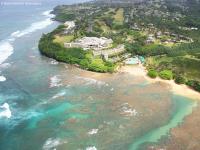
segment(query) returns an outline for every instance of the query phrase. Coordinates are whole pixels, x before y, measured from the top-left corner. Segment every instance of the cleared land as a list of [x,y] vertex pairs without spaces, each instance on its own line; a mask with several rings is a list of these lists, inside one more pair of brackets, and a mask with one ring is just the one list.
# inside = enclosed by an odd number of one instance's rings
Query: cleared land
[[117,24],[122,25],[124,20],[124,9],[123,8],[119,8],[116,12],[116,14],[114,16],[114,22]]
[[66,42],[71,42],[74,38],[74,36],[73,35],[69,35],[61,36],[56,35],[54,41],[52,41],[63,45],[65,41]]

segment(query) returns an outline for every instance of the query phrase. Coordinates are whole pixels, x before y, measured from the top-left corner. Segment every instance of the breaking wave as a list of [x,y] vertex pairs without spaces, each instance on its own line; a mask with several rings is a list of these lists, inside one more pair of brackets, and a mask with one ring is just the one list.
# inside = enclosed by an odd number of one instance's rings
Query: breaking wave
[[12,115],[10,108],[8,103],[4,103],[4,104],[0,106],[0,109],[2,109],[4,110],[0,112],[0,118],[5,117],[9,119]]
[[43,146],[43,150],[47,150],[56,149],[56,147],[62,144],[67,143],[67,141],[62,140],[58,138],[53,139],[55,138],[51,138],[47,139],[47,140]]
[[51,14],[52,10],[49,10],[45,11],[42,13],[42,15],[52,18],[56,16],[53,14]]
[[58,93],[51,98],[54,99],[55,99],[65,96],[66,92],[64,91],[60,91],[62,92]]
[[[3,41],[1,42],[0,43],[0,65],[2,65],[2,64],[9,56],[13,54],[13,51],[14,49],[12,45],[9,41]],[[6,81],[6,77],[5,77],[1,75],[0,76],[0,82],[2,82]],[[1,74],[1,70],[0,72]]]
[[84,81],[85,83],[86,81],[85,85],[92,85],[93,84],[101,86],[103,85],[107,85],[105,82],[96,80],[97,79],[88,78],[77,76],[75,77],[78,79],[80,79]]
[[93,135],[98,133],[99,129],[91,129],[88,133],[89,135]]
[[1,64],[11,55],[12,55],[14,49],[11,43],[7,41],[3,41],[1,42],[0,43],[0,64]]
[[96,150],[98,149],[94,146],[90,146],[92,147],[87,147],[86,150]]
[[59,75],[56,75],[50,78],[50,86],[48,87],[52,88],[54,87],[58,87],[62,86],[61,79],[60,80]]
[[0,64],[0,68],[5,69],[11,66],[11,64],[9,63],[2,63],[4,64]]
[[44,12],[41,14],[49,18],[46,18],[45,20],[33,23],[27,28],[21,31],[19,30],[16,31],[11,34],[11,37],[17,38],[27,35],[36,31],[39,30],[43,29],[52,24],[54,22],[50,19],[54,17],[54,16],[55,15],[51,14],[51,10],[49,10]]
[[55,60],[52,59],[50,63],[50,64],[55,65],[59,64],[59,62]]
[[0,76],[0,82],[2,82],[6,81],[6,77],[2,76]]
[[11,36],[17,38],[27,35],[36,31],[39,30],[43,29],[52,24],[54,22],[50,19],[52,18],[48,18],[44,20],[39,22],[32,23],[30,27],[26,28],[26,29],[21,31],[17,31],[11,34]]
[[[23,30],[22,31],[18,30],[12,33],[8,39],[1,41],[0,42],[0,65],[11,55],[13,54],[14,48],[12,44],[16,39],[17,38],[27,35],[36,31],[39,30],[43,29],[52,24],[54,22],[50,19],[55,16],[49,13],[51,12],[50,10],[42,13],[44,16],[49,17],[45,19],[45,20],[33,23],[30,26]],[[0,81],[4,81],[7,79],[3,76],[0,76]]]

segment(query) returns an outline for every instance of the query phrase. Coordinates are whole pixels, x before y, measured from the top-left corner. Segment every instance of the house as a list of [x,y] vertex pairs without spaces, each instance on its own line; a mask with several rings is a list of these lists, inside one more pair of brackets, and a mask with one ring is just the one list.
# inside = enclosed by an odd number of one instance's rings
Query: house
[[75,22],[73,21],[67,21],[63,24],[68,28],[65,29],[64,34],[70,34],[74,32],[75,26]]
[[179,36],[176,34],[172,33],[171,36],[177,38]]
[[159,31],[156,33],[156,37],[160,39],[162,35],[162,33],[163,32]]
[[146,42],[146,44],[149,44],[154,43],[155,39],[153,34],[150,34],[147,39]]
[[130,29],[137,30],[139,31],[140,29],[136,23],[135,22],[133,26],[130,27],[132,28]]
[[164,35],[169,36],[171,34],[168,32],[164,32]]

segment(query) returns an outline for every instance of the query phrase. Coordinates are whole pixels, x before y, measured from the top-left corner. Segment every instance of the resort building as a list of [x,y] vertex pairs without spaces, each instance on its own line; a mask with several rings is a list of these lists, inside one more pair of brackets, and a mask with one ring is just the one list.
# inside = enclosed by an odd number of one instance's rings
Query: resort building
[[103,50],[93,51],[93,55],[96,56],[105,55],[103,54],[107,55],[106,54],[109,56],[116,54],[117,54],[121,53],[125,51],[125,49],[124,45],[119,45],[115,48],[114,48]]
[[64,43],[64,46],[67,48],[76,47],[80,47],[84,49],[85,50],[91,49],[96,50],[100,50],[105,49],[110,47],[113,42],[112,39],[108,39],[104,37],[99,38],[95,37],[84,37],[82,38],[77,40],[77,41],[70,43]]

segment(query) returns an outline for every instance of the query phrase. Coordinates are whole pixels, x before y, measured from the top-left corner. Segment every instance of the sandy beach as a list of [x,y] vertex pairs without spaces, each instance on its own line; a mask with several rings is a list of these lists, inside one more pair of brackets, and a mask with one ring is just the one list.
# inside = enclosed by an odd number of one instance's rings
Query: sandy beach
[[179,85],[174,82],[174,80],[164,80],[158,77],[155,79],[153,79],[147,76],[147,71],[144,66],[143,66],[140,64],[141,65],[124,66],[123,66],[119,69],[119,73],[128,73],[135,76],[140,76],[145,78],[149,83],[153,83],[160,82],[168,84],[170,87],[172,92],[179,95],[191,98],[195,100],[200,100],[200,93],[196,91],[195,91],[187,86],[185,85]]

